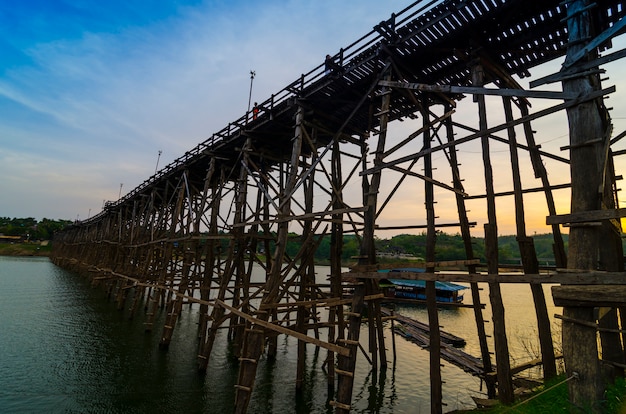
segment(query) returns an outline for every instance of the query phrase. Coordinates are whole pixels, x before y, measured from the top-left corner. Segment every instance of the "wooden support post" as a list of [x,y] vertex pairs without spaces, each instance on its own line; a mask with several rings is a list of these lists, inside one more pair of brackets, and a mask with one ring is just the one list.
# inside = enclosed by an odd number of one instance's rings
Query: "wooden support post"
[[[455,192],[456,201],[463,242],[467,260],[474,260],[474,254],[469,222],[464,198],[461,194],[463,191],[463,187],[458,166],[456,150],[453,146],[449,154],[451,170],[452,170],[454,188],[460,191]],[[472,282],[470,285],[474,315],[480,347],[484,373],[486,379],[489,373],[493,371],[491,361],[481,304],[480,292],[478,283]],[[454,142],[454,130],[451,116],[445,120],[446,134],[449,143]],[[496,398],[496,388],[493,382],[489,381],[486,383],[488,398]],[[476,273],[476,265],[469,265],[467,270],[471,273]],[[445,111],[448,112],[453,108],[448,104]]]
[[[368,331],[369,335],[368,337],[369,353],[371,356],[371,362],[373,375],[372,379],[375,385],[377,380],[378,364],[377,333],[376,326],[376,316],[374,313],[374,307],[372,301],[368,301],[366,305],[367,305],[367,319]],[[366,284],[370,284],[370,290],[373,286],[372,281],[367,281]]]
[[[234,279],[235,286],[231,302],[232,306],[238,308],[241,306],[241,310],[246,312],[249,311],[249,305],[247,300],[249,287],[249,278],[245,266],[245,260],[249,246],[249,239],[244,233],[244,227],[239,225],[244,222],[246,216],[248,191],[248,168],[242,168],[236,184],[235,193],[235,210],[233,220],[233,227],[231,231],[233,236],[233,244],[231,245],[234,249],[232,257],[231,270],[231,279]],[[236,357],[242,356],[241,352],[245,338],[245,334],[244,329],[239,317],[235,314],[231,314],[229,321],[230,326],[228,335],[231,340],[231,345],[233,353]],[[243,163],[248,164],[249,153],[252,149],[252,139],[248,138],[243,150]]]
[[[226,295],[231,274],[231,265],[227,268],[221,269],[219,263],[220,243],[219,239],[211,238],[207,257],[205,261],[206,266],[203,284],[205,288],[203,291],[204,297],[208,301],[210,291],[205,287],[210,287],[214,275],[218,276],[218,284],[216,298],[219,300],[225,300]],[[223,322],[224,314],[224,308],[217,306],[212,309],[210,317],[206,317],[208,323],[210,319],[210,327],[207,327],[207,333],[202,335],[197,362],[199,371],[206,372],[218,330]],[[218,236],[218,226],[217,226],[222,197],[222,190],[225,184],[226,178],[226,172],[222,170],[220,173],[219,185],[213,188],[212,194],[211,211],[212,222],[208,233],[214,237]],[[231,263],[233,255],[234,246],[232,246],[232,238],[229,242],[229,248],[226,254],[227,263]]]
[[[341,279],[342,267],[341,268],[343,240],[343,215],[339,214],[334,214],[332,218],[330,242],[331,246],[330,257],[331,261],[330,280],[332,297],[343,298],[343,291]],[[344,206],[343,199],[343,179],[339,139],[335,139],[333,143],[331,159],[332,193],[333,210],[337,211]],[[344,328],[344,321],[343,306],[333,306],[329,311],[328,319],[330,326],[328,332],[328,337],[330,341],[345,339]],[[326,362],[327,362],[328,372],[327,386],[328,392],[328,400],[333,399],[335,388],[335,356],[332,351],[328,351]],[[335,332],[335,323],[337,320],[337,329]]]
[[[607,151],[610,138],[608,117],[601,98],[569,107],[567,112],[570,134],[571,214],[598,210],[612,206],[612,201],[607,198],[606,185],[612,185],[610,176],[607,181]],[[579,380],[569,382],[570,401],[576,406],[587,406],[591,413],[601,413],[600,402],[607,379],[600,368],[597,358],[597,348],[596,333],[590,329],[563,322],[563,347],[567,376],[577,372]],[[602,247],[610,240],[616,240],[603,227],[575,225],[570,228],[568,260],[568,268],[585,270],[606,269],[608,263],[620,263],[622,260],[613,260],[610,253]],[[575,67],[578,63],[574,59],[595,36],[593,24],[594,20],[589,0],[571,0],[567,6],[567,26],[569,38],[566,63],[574,62]],[[563,81],[563,92],[575,91],[584,94],[601,90],[599,75],[595,71],[590,75],[583,75]],[[595,316],[593,308],[579,308],[567,306],[562,310],[565,317],[590,323],[595,323]],[[594,47],[582,61],[588,61],[594,59],[598,53]],[[621,249],[612,249],[614,253],[618,250],[621,256]]]
[[588,286],[582,286],[554,286],[552,290],[555,306],[563,306],[562,328],[563,332],[563,353],[568,377],[574,377],[573,381],[569,381],[570,401],[572,405],[572,412],[579,412],[602,413],[602,402],[606,380],[599,358],[598,341],[598,330],[596,306],[601,306],[609,301],[624,302],[623,286],[619,289],[602,287]]
[[[168,290],[168,296],[167,315],[159,344],[159,346],[165,349],[169,347],[173,333],[182,304],[182,298],[172,298],[173,290]],[[184,226],[184,219],[185,215],[184,202],[186,196],[189,192],[186,183],[186,179],[180,181],[177,200],[175,210],[172,216],[172,221],[170,227],[170,237],[174,238],[179,225]],[[183,248],[178,251],[182,252],[183,258],[180,257],[178,252],[172,255],[169,275],[172,283],[178,272],[172,270],[177,268],[181,259],[185,260],[184,255],[185,249]],[[179,291],[183,294],[186,287],[186,281],[179,283]],[[188,172],[184,171],[183,176],[184,178]],[[172,242],[167,244],[174,244]]]
[[[513,178],[515,206],[515,215],[518,245],[520,250],[523,268],[526,274],[539,274],[539,267],[533,241],[534,240],[526,235],[524,207],[516,135],[514,127],[507,128]],[[557,375],[556,364],[550,322],[543,287],[539,284],[530,284],[536,313],[541,355],[543,363],[544,379],[552,379]],[[513,116],[511,98],[504,96],[503,101],[506,123],[513,121]]]
[[[488,223],[484,224],[485,232],[485,251],[489,273],[498,274],[497,226],[496,219],[495,194],[493,184],[493,175],[489,147],[489,138],[487,134],[487,113],[484,95],[478,95],[474,97],[478,104],[480,131],[484,133],[481,137],[482,150],[485,179]],[[493,281],[489,286],[490,301],[492,306],[492,311],[494,330],[494,339],[497,369],[498,388],[500,401],[505,404],[512,404],[514,399],[507,338],[505,324],[504,308],[499,283]],[[472,78],[475,86],[482,86],[484,76],[482,67],[478,65],[472,68]]]
[[[211,351],[210,348],[206,354],[203,353],[206,342],[206,336],[209,320],[209,307],[206,303],[210,298],[210,293],[214,272],[216,269],[216,249],[219,244],[215,238],[218,234],[218,218],[220,197],[216,197],[218,185],[212,186],[212,181],[216,174],[216,158],[212,157],[205,177],[201,211],[205,211],[205,204],[208,204],[210,208],[210,217],[208,233],[211,237],[205,241],[204,254],[204,261],[201,254],[198,262],[203,264],[204,268],[204,272],[201,276],[200,289],[200,297],[203,301],[199,310],[199,322],[198,335],[199,339],[198,350],[198,355],[203,355],[198,360],[198,366],[201,371],[206,371],[208,360]],[[198,232],[200,222],[198,220]]]
[[[378,344],[381,371],[385,370],[388,364],[387,359],[384,337],[383,321],[382,319],[381,304],[380,300],[376,300],[373,302],[374,308],[374,313],[375,315]],[[376,284],[376,286],[377,292],[379,288]]]
[[[429,325],[429,334],[430,344],[429,348],[430,362],[430,396],[431,414],[441,414],[443,410],[442,401],[442,391],[440,335],[439,321],[436,300],[436,289],[434,281],[426,281],[426,295]],[[425,203],[427,224],[426,247],[426,261],[431,263],[435,262],[435,253],[436,235],[434,202],[434,186],[431,180],[424,180]],[[423,135],[423,148],[428,149],[431,145],[431,141],[428,98],[423,98],[421,106],[424,130]],[[424,170],[425,176],[431,179],[433,175],[432,166],[432,156],[430,152],[424,155]],[[434,267],[426,268],[426,272],[434,272]]]
[[[542,160],[539,148],[534,139],[534,133],[530,121],[527,121],[523,123],[525,137],[529,148],[529,152],[535,176],[541,179],[546,199],[547,208],[550,216],[556,215],[556,208],[553,194],[547,172]],[[567,268],[567,260],[562,233],[558,224],[552,224],[552,233],[554,242],[553,249],[557,268]],[[528,104],[520,99],[519,103],[521,116],[526,119],[529,115]]]
[[[360,252],[359,264],[376,264],[375,240],[374,236],[377,206],[377,199],[381,178],[381,170],[377,170],[368,181],[367,175],[363,175],[362,181],[363,195],[363,202],[367,209],[364,214],[364,222],[363,237]],[[363,283],[356,286],[355,288],[351,310],[354,314],[349,317],[348,335],[347,340],[358,344],[360,334],[361,314],[364,309],[364,299],[366,292],[374,286],[372,282],[363,281]],[[378,141],[374,156],[374,166],[380,166],[383,162],[383,157],[385,146],[391,98],[390,93],[384,93],[390,89],[383,86],[382,100],[379,121],[380,132],[378,136]],[[338,379],[337,402],[349,407],[352,398],[353,378],[341,375]],[[358,349],[356,345],[349,345],[350,357],[338,357],[338,368],[344,371],[354,372]],[[336,406],[336,414],[345,414],[350,412],[341,406]],[[362,153],[363,170],[367,169],[366,154]],[[391,80],[389,72],[384,74],[387,80]],[[367,147],[363,146],[361,151],[367,151]],[[390,65],[387,65],[387,72]]]
[[[278,214],[284,217],[289,217],[291,210],[291,195],[296,186],[303,138],[303,131],[304,109],[299,107],[296,116],[293,141],[289,166],[289,174],[281,202]],[[278,223],[278,230],[276,248],[274,254],[273,265],[268,276],[268,280],[266,284],[267,290],[260,304],[273,304],[279,296],[279,290],[283,281],[282,265],[285,255],[289,229],[289,222],[285,220]],[[264,347],[264,334],[252,330],[247,332],[246,339],[242,353],[242,357],[258,361]],[[240,366],[238,382],[239,385],[253,389],[257,368],[257,364],[245,364]],[[234,414],[244,414],[247,410],[251,397],[250,392],[241,392],[237,390],[235,398]],[[269,313],[261,313],[258,318],[263,321],[268,321]]]
[[[313,216],[304,220],[302,238],[304,251],[300,271],[299,301],[305,301],[310,298],[308,293],[315,283],[315,267],[314,262],[315,246],[312,241],[314,236],[313,227]],[[304,384],[306,355],[306,342],[299,340],[298,342],[296,382],[296,391],[301,392]],[[315,178],[315,170],[312,170],[306,179],[304,186],[305,206],[305,213],[312,213],[313,209]],[[310,310],[301,305],[297,309],[297,331],[306,334],[307,330],[306,325]]]
[[391,315],[391,323],[390,325],[392,341],[393,356],[393,360],[394,368],[395,370],[395,366],[397,359],[396,347],[395,334],[395,330],[394,321],[395,319],[394,314],[395,312],[392,308]]

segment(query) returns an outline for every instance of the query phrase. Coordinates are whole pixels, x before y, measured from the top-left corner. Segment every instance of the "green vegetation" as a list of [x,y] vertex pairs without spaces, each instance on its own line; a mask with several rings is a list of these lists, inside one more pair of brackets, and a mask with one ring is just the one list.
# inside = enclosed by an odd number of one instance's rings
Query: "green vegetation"
[[51,244],[47,244],[43,245],[39,242],[32,242],[28,243],[0,243],[0,255],[5,256],[49,256],[51,249]]
[[[426,254],[426,233],[416,235],[408,234],[396,235],[389,239],[376,239],[376,249],[380,262],[395,261],[423,260]],[[21,241],[51,240],[54,232],[73,222],[67,220],[51,220],[45,218],[39,222],[33,218],[16,218],[0,217],[0,235],[7,236],[21,237]],[[462,260],[466,258],[464,244],[460,234],[449,235],[438,231],[436,238],[435,261]],[[499,261],[503,264],[520,264],[520,255],[518,245],[515,236],[500,236],[499,241]],[[554,256],[552,248],[552,234],[543,234],[533,236],[535,246],[540,264],[554,264]],[[354,261],[353,257],[358,256],[360,242],[358,237],[354,235],[345,235],[342,250],[342,263],[349,263]],[[328,263],[330,259],[331,245],[330,235],[316,239],[317,247],[315,254],[315,262],[322,264]],[[292,232],[287,245],[287,255],[294,258],[302,246],[302,236]],[[475,257],[484,262],[484,242],[482,238],[475,237],[471,239]],[[10,248],[0,244],[0,254],[16,254],[11,252],[19,251],[24,254],[28,253],[27,246],[21,246],[21,250],[16,247]],[[229,241],[225,237],[221,247],[222,252],[227,251]],[[256,253],[265,254],[260,242]],[[270,251],[274,251],[274,243],[270,243]],[[567,234],[564,240],[567,244]]]
[[[568,399],[568,388],[566,379],[563,374],[539,389],[527,399],[519,402],[509,407],[500,405],[488,410],[478,410],[481,412],[491,414],[532,414],[536,413],[569,414],[571,405]],[[622,414],[626,413],[626,381],[622,378],[618,378],[615,383],[609,386],[605,394],[605,400],[603,401],[602,412],[606,414]],[[474,411],[465,411],[469,413]]]
[[51,220],[45,218],[39,222],[33,218],[16,218],[0,217],[0,255],[21,256],[46,256],[50,254],[51,246],[48,242],[52,239],[54,232],[59,230],[72,222],[68,220]]
[[[387,239],[376,239],[376,249],[380,262],[393,261],[422,261],[426,254],[426,233],[415,235],[403,234]],[[438,232],[436,242],[435,261],[441,261],[462,260],[466,258],[464,243],[460,234],[452,235]],[[500,236],[499,241],[499,261],[503,264],[520,264],[520,255],[518,245],[515,236]],[[542,265],[554,265],[553,238],[551,234],[541,234],[533,237],[538,259]],[[346,263],[353,262],[352,258],[359,255],[359,238],[353,235],[345,235],[342,250],[342,262]],[[318,246],[315,255],[315,261],[321,264],[328,263],[330,259],[331,244],[329,234],[317,240]],[[302,244],[302,238],[299,234],[291,233],[287,246],[287,254],[291,257],[295,257]],[[471,239],[475,257],[485,263],[484,248],[484,239],[475,237]],[[221,251],[226,251],[228,240],[224,240]],[[258,253],[265,253],[259,243]],[[274,250],[274,244],[270,243],[270,251]],[[567,235],[564,235],[565,242],[567,245]]]
[[68,220],[52,220],[45,218],[38,222],[35,218],[16,218],[0,217],[0,235],[9,236],[20,236],[26,240],[51,240],[54,232],[61,229],[72,222]]
[[617,378],[614,384],[609,386],[605,394],[605,402],[604,409],[607,414],[622,414],[626,413],[626,378]]

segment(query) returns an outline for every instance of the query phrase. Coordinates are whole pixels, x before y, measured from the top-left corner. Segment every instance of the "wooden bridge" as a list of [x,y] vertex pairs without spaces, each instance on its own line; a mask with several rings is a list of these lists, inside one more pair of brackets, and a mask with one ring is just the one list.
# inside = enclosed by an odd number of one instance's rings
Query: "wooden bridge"
[[[545,377],[556,375],[550,325],[541,283],[574,283],[618,293],[624,286],[620,219],[625,213],[618,205],[614,156],[623,153],[611,149],[626,133],[613,130],[605,97],[616,92],[613,86],[603,86],[601,66],[624,57],[626,51],[612,49],[612,39],[624,31],[624,2],[616,0],[440,0],[415,2],[258,105],[258,110],[235,120],[116,201],[107,203],[101,213],[64,230],[55,236],[53,259],[60,266],[83,272],[109,291],[119,305],[136,312],[146,302],[146,329],[160,331],[162,346],[169,346],[183,302],[196,302],[200,306],[198,368],[206,371],[217,333],[226,326],[240,364],[234,412],[246,413],[262,353],[275,358],[277,334],[298,338],[297,390],[303,387],[305,345],[309,343],[327,349],[329,398],[339,414],[350,411],[363,311],[368,308],[370,358],[375,371],[387,366],[378,285],[375,233],[382,230],[423,231],[427,236],[427,272],[401,276],[428,280],[430,344],[440,343],[434,279],[470,282],[484,370],[495,380],[488,383],[489,395],[509,404],[514,400],[500,283],[530,283],[535,304]],[[586,338],[595,338],[597,321],[593,308],[608,304],[587,301],[580,305],[570,295],[564,311],[564,350],[568,372],[601,372],[593,339],[587,341],[591,362],[581,362],[570,345],[578,327],[587,326]],[[540,276],[533,241],[526,233],[524,198],[542,196],[546,219],[552,230],[557,267],[569,271]],[[514,217],[524,274],[516,278],[498,276],[498,221]],[[465,243],[465,276],[434,272],[438,230],[460,232]],[[617,299],[613,299],[600,322],[604,361],[618,367],[624,363]],[[548,119],[569,132],[569,142],[557,152],[538,146],[533,126]],[[409,209],[415,214],[412,225],[386,226],[382,218],[404,191],[419,195]],[[488,284],[492,309],[495,350],[489,350],[478,292],[478,283]],[[431,346],[431,411],[441,413],[440,349]],[[573,403],[597,400],[597,380],[581,375],[570,386]],[[330,274],[323,284],[317,279],[313,254],[325,236],[330,239]],[[472,230],[478,220],[486,222],[478,235],[485,238],[487,274],[479,275],[472,242]],[[348,275],[342,269],[342,246],[347,236],[358,240],[361,251]],[[563,63],[559,71],[542,78],[531,78],[530,69],[556,58]],[[571,191],[571,212],[557,216],[554,192]],[[345,297],[342,280],[347,276],[358,281],[352,295]],[[161,306],[168,307],[164,326],[155,326],[155,315]],[[301,243],[298,252],[287,252],[287,241],[296,234]],[[559,183],[550,182],[552,169],[569,172]],[[513,207],[497,212],[495,200],[512,200]],[[560,229],[569,225],[569,245],[567,253]],[[520,77],[531,79],[529,91],[520,86]],[[326,320],[318,319],[317,308],[327,308]],[[466,205],[471,202],[482,206],[473,215]],[[253,269],[263,271],[262,280],[253,279]],[[404,135],[390,133],[399,124]]]

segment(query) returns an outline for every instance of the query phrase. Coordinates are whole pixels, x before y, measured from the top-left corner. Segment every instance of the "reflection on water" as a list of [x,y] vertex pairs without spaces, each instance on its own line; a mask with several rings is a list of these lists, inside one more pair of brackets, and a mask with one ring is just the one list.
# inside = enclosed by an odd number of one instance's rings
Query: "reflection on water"
[[[0,412],[111,413],[232,413],[238,362],[229,356],[225,335],[218,336],[206,377],[196,372],[197,306],[185,306],[168,351],[158,349],[159,331],[165,316],[161,314],[152,333],[145,333],[141,312],[133,320],[109,302],[102,291],[93,288],[82,278],[52,265],[46,258],[0,258]],[[353,405],[355,413],[429,413],[428,353],[400,337],[396,338],[397,365],[393,365],[389,325],[386,327],[389,368],[381,373],[372,373],[366,360],[359,354],[354,386]],[[250,413],[332,413],[332,409],[327,403],[327,381],[322,367],[327,352],[307,345],[307,370],[304,390],[299,395],[295,393],[296,341],[280,335],[277,361],[261,360],[250,408]],[[503,286],[511,351],[515,359],[530,359],[523,343],[536,336],[530,291],[526,286]],[[471,395],[479,395],[480,381],[445,362],[442,372],[446,410],[473,406]],[[448,309],[441,311],[439,318],[443,329],[467,339],[466,351],[479,356],[472,309]],[[395,311],[427,322],[427,313],[424,307],[398,306]],[[364,325],[361,337],[366,338],[368,328]],[[491,319],[487,305],[485,319]]]

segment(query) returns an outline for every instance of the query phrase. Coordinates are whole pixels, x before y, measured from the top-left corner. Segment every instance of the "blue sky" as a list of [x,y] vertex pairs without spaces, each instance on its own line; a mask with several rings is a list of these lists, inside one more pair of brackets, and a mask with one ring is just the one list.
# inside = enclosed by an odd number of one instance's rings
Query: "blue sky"
[[[101,211],[104,200],[116,200],[123,183],[122,194],[131,190],[154,173],[160,150],[160,169],[244,114],[247,108],[251,69],[256,71],[252,99],[260,102],[320,64],[327,53],[334,54],[371,30],[374,25],[406,7],[411,1],[387,0],[267,0],[261,1],[225,0],[104,0],[0,0],[0,201],[0,216],[63,219],[84,219]],[[562,113],[559,118],[536,122],[537,142],[557,154],[567,143],[567,121]],[[619,95],[626,87],[622,63],[607,65],[609,80],[604,86],[617,84],[618,93],[609,99],[615,126],[614,136],[626,129],[626,105]],[[396,209],[390,208],[388,226],[415,223],[415,206],[423,204],[414,191],[398,193]],[[536,209],[528,231],[545,232],[545,201],[526,203],[528,212]],[[458,149],[470,174],[477,174],[481,150]],[[548,170],[553,184],[568,182],[567,170]],[[560,215],[568,212],[569,193],[556,194]],[[533,69],[534,77],[558,71],[559,61],[546,68]],[[484,182],[480,176],[470,194],[484,193]],[[440,217],[452,217],[439,210],[455,206],[442,200],[437,206]],[[512,213],[511,200],[502,200],[498,210]],[[507,160],[495,158],[494,167],[510,170]],[[516,228],[512,223],[500,227],[505,234],[512,234]],[[524,185],[530,188],[540,185],[532,175]],[[485,206],[475,205],[472,214],[483,214]],[[477,116],[472,108],[467,118],[473,123]],[[509,177],[499,190],[512,188]],[[506,156],[508,148],[494,148]],[[396,123],[410,129],[412,122]],[[528,88],[528,80],[521,80],[521,85]],[[617,174],[624,169],[620,159]]]
[[82,219],[101,210],[103,200],[117,199],[121,182],[126,193],[154,173],[159,149],[163,152],[158,165],[162,167],[245,113],[247,107],[251,68],[256,71],[252,100],[264,100],[319,64],[327,53],[335,53],[408,4],[400,1],[351,0],[227,1],[181,0],[177,1],[119,0],[0,0],[0,167],[1,181],[0,216],[19,217]]

